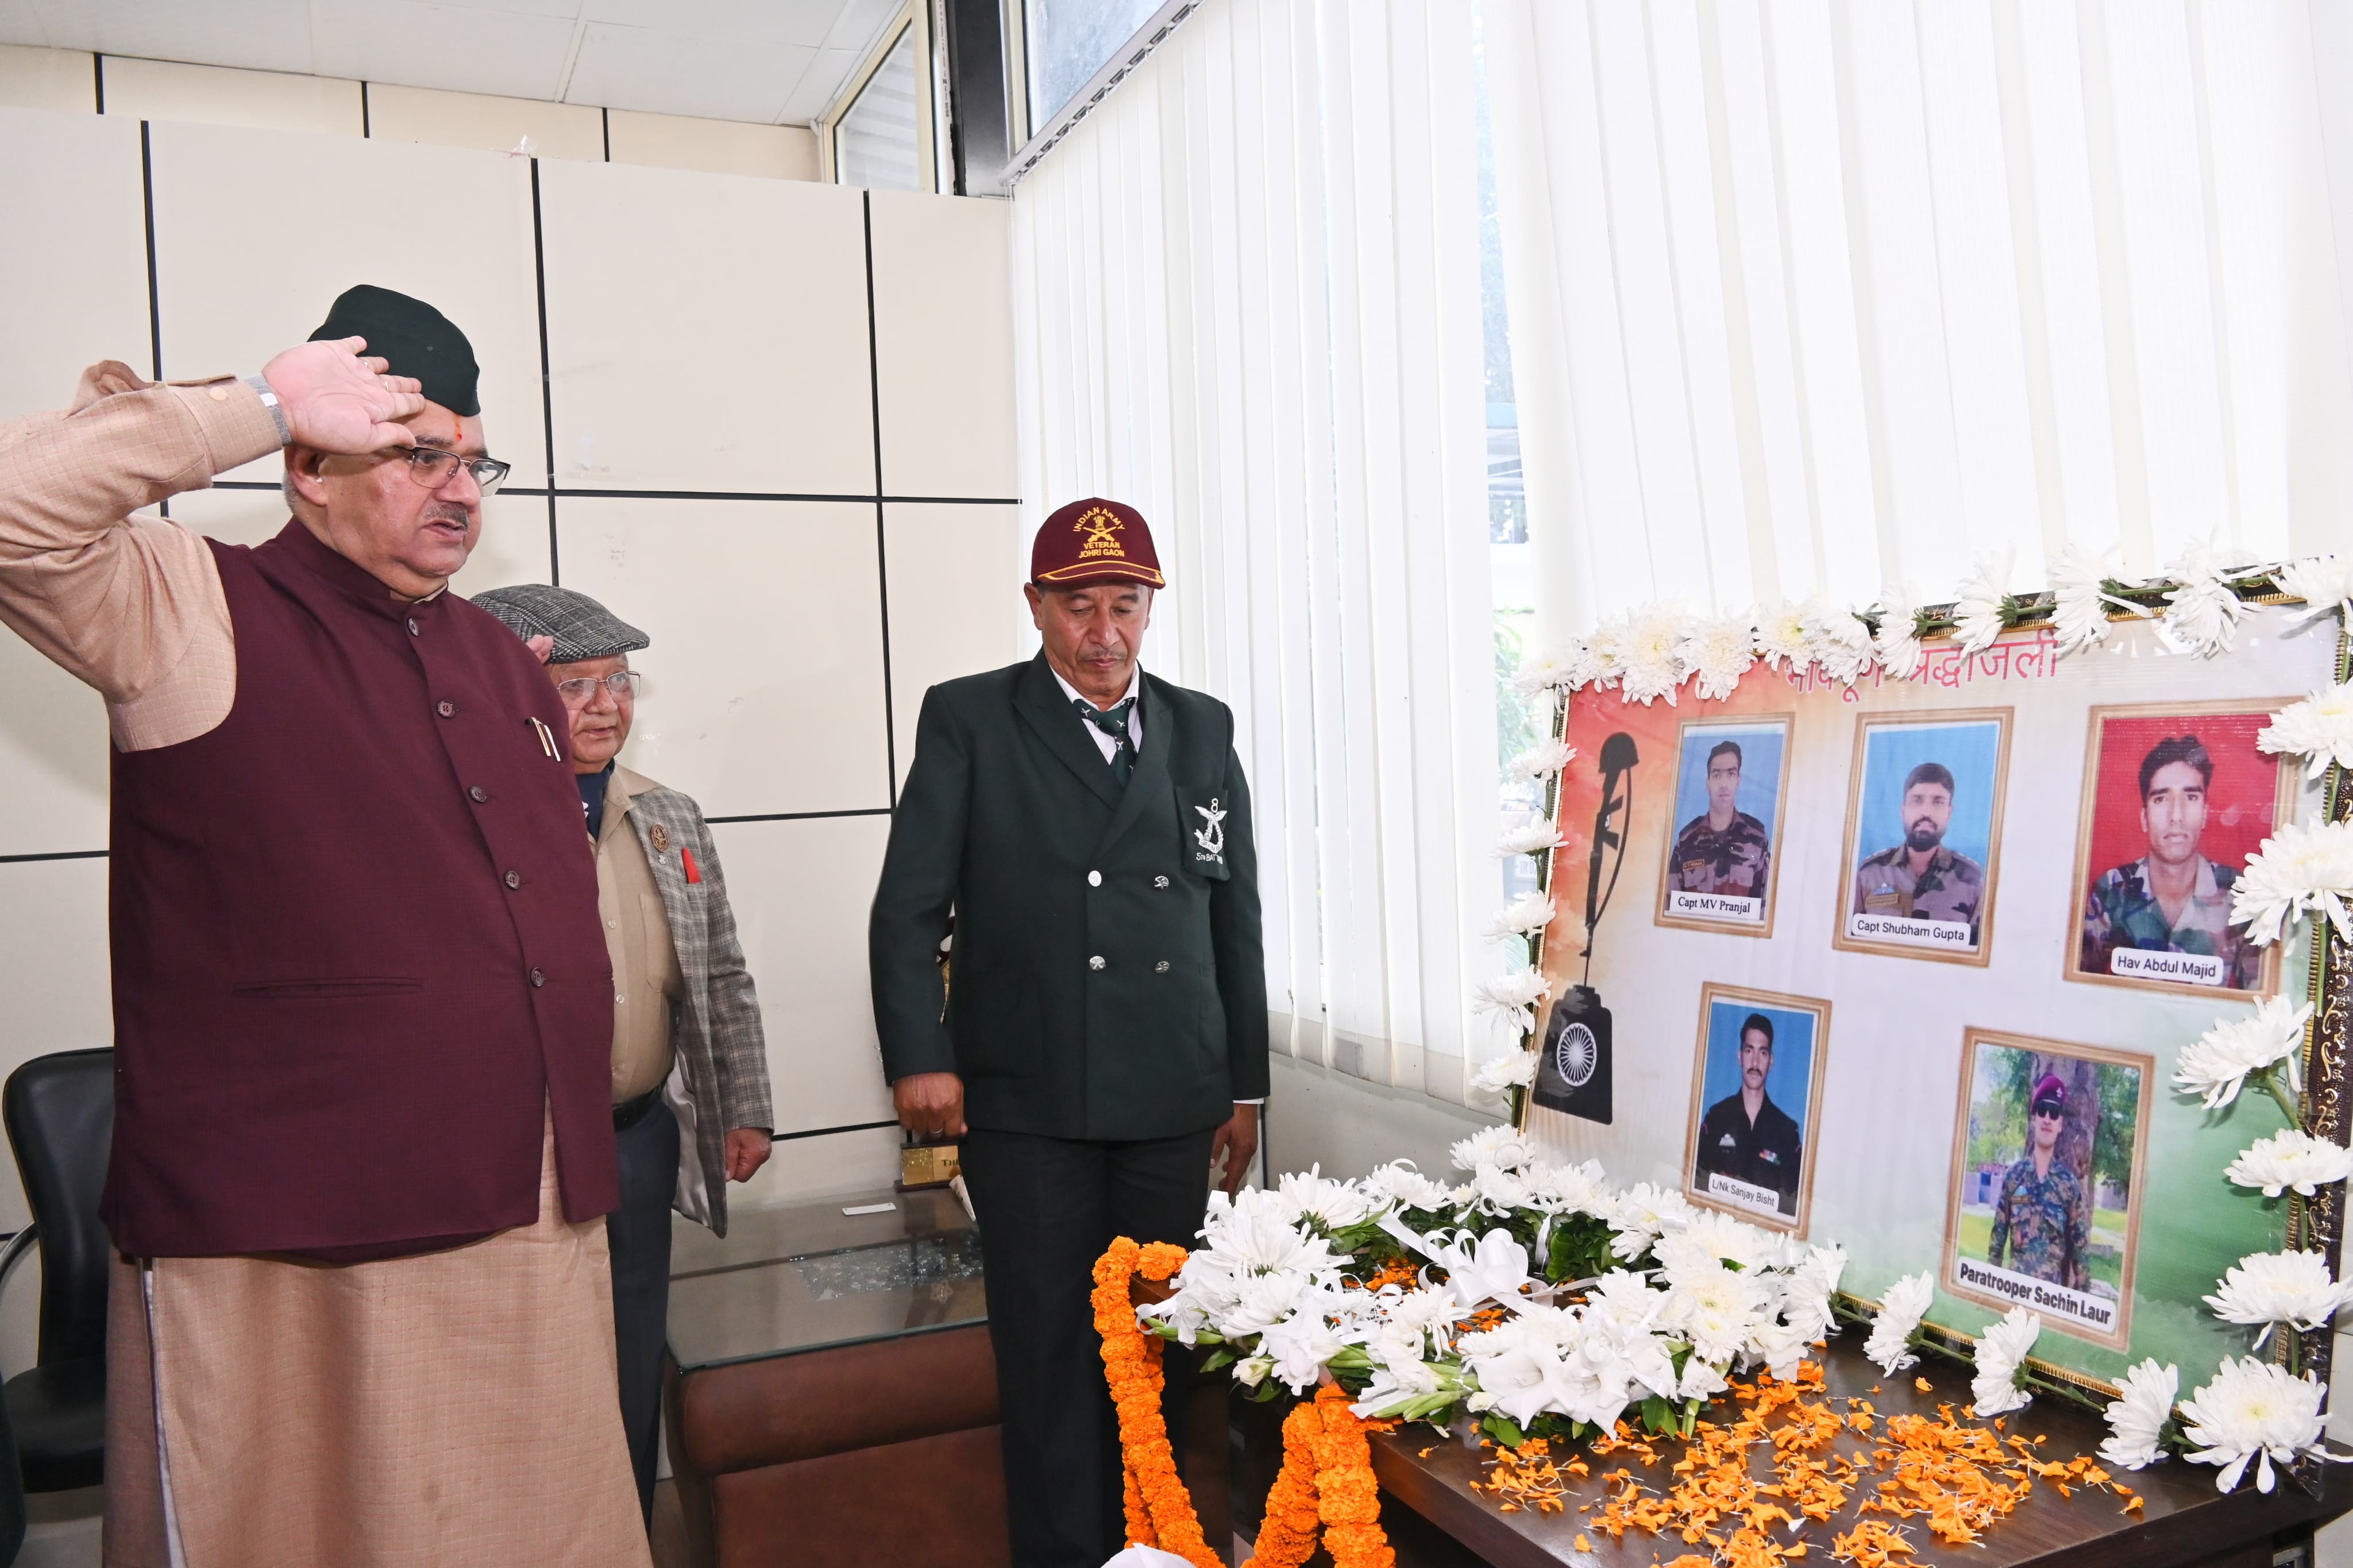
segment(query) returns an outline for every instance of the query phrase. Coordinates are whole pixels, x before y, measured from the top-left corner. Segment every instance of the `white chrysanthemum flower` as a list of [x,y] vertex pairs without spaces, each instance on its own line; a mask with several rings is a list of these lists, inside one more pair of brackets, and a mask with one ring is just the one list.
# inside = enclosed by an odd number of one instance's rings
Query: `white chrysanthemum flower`
[[1661,1238],[1656,1247],[1656,1258],[1670,1282],[1683,1275],[1699,1275],[1730,1263],[1751,1276],[1774,1265],[1781,1251],[1780,1238],[1756,1226],[1716,1211],[1701,1211],[1678,1230]]
[[1799,1331],[1808,1343],[1828,1332],[1835,1318],[1830,1303],[1848,1259],[1842,1245],[1811,1247],[1797,1268],[1786,1277],[1780,1314],[1790,1327]]
[[2206,1447],[2188,1457],[2194,1462],[2223,1466],[2216,1489],[2226,1493],[2236,1486],[2252,1460],[2258,1462],[2258,1489],[2267,1493],[2273,1487],[2272,1462],[2291,1463],[2300,1456],[2328,1458],[2321,1440],[2327,1420],[2321,1410],[2327,1388],[2308,1376],[2293,1377],[2283,1368],[2249,1356],[2223,1362],[2211,1380],[2180,1405],[2189,1438]]
[[2015,1381],[2042,1327],[2039,1315],[2023,1307],[2014,1307],[2000,1321],[1988,1326],[1978,1341],[1974,1358],[1977,1371],[1972,1384],[1972,1398],[1978,1418],[1983,1419],[2026,1406],[2031,1398]]
[[2232,1103],[2250,1074],[2282,1067],[2290,1094],[2300,1092],[2300,1057],[2306,1024],[2313,1013],[2309,1004],[2297,1004],[2284,996],[2265,1000],[2251,1017],[2219,1021],[2195,1042],[2181,1050],[2172,1082],[2180,1092],[2200,1096],[2205,1109],[2211,1110]]
[[1368,1193],[1387,1195],[1399,1209],[1408,1208],[1429,1212],[1445,1211],[1457,1206],[1464,1195],[1455,1188],[1419,1171],[1410,1160],[1398,1160],[1379,1167],[1368,1173],[1362,1184]]
[[1321,1311],[1311,1307],[1265,1328],[1261,1342],[1261,1352],[1271,1358],[1271,1373],[1295,1393],[1303,1393],[1318,1381],[1324,1365],[1346,1347],[1326,1322]]
[[1728,696],[1756,660],[1754,631],[1750,617],[1744,614],[1721,614],[1692,621],[1685,630],[1678,653],[1679,664],[1694,682],[1694,691],[1703,700],[1716,700]]
[[2353,620],[2353,553],[2306,558],[2284,565],[2276,573],[2276,580],[2284,591],[2304,600],[2315,615],[2338,610]]
[[1491,921],[1487,935],[1495,940],[1530,935],[1550,925],[1556,912],[1555,903],[1542,892],[1527,894],[1501,910]]
[[1852,611],[1816,600],[1810,603],[1804,621],[1805,658],[1828,679],[1850,686],[1872,667],[1873,652],[1871,630]]
[[1964,655],[1974,655],[1991,646],[2006,628],[2002,610],[2015,558],[2015,547],[2007,545],[1996,554],[1978,557],[1972,574],[1964,581],[1953,607],[1956,637]]
[[1624,674],[1628,642],[1631,633],[1630,616],[1620,616],[1597,625],[1587,639],[1587,658],[1591,668],[1590,684],[1606,689],[1618,683]]
[[1873,649],[1883,669],[1897,679],[1910,679],[1916,676],[1925,662],[1925,653],[1917,633],[1919,606],[1916,595],[1905,584],[1892,584],[1883,589],[1878,610],[1880,626],[1873,637]]
[[1768,667],[1778,670],[1786,666],[1793,673],[1802,673],[1808,667],[1810,657],[1806,623],[1816,608],[1812,600],[1757,608],[1754,616],[1755,650]]
[[2261,1189],[2266,1197],[2278,1197],[2290,1189],[2306,1197],[2316,1196],[2317,1187],[2353,1178],[2353,1150],[2292,1129],[2257,1141],[2234,1159],[2225,1174],[2235,1184]]
[[1469,1184],[1470,1210],[1498,1218],[1508,1218],[1517,1211],[1533,1207],[1533,1194],[1522,1171],[1504,1169],[1490,1163],[1478,1165]]
[[[1532,1164],[1525,1173],[1532,1205],[1556,1214],[1588,1214],[1607,1220],[1615,1211],[1615,1200],[1605,1185],[1599,1163],[1591,1160],[1572,1165],[1557,1165],[1539,1161]],[[1528,1052],[1529,1070],[1534,1072],[1537,1052]]]
[[1576,749],[1560,740],[1544,740],[1511,758],[1507,770],[1511,777],[1521,782],[1538,782],[1560,773],[1577,755]]
[[1287,1173],[1279,1178],[1278,1188],[1303,1218],[1322,1224],[1326,1229],[1336,1230],[1357,1225],[1379,1212],[1382,1204],[1362,1190],[1358,1184],[1335,1178],[1321,1178],[1319,1162],[1307,1173]]
[[2253,1347],[2260,1350],[2275,1324],[2286,1323],[2300,1330],[2317,1329],[2353,1299],[2353,1287],[2336,1282],[2322,1254],[2306,1250],[2249,1255],[2227,1270],[2216,1294],[2203,1298],[2219,1319],[2244,1326],[2263,1325]]
[[2353,822],[2315,822],[2281,827],[2251,857],[2232,889],[2232,920],[2248,925],[2248,940],[2260,945],[2277,941],[2290,917],[2312,911],[2325,914],[2343,940],[2353,941],[2353,914],[2346,901],[2353,896]]
[[1462,1170],[1474,1172],[1483,1165],[1507,1172],[1517,1171],[1534,1160],[1534,1151],[1524,1134],[1507,1124],[1485,1127],[1471,1137],[1455,1142],[1450,1150],[1454,1165]]
[[2111,1431],[2097,1452],[2103,1460],[2120,1468],[2139,1469],[2162,1457],[2161,1435],[2178,1395],[2178,1369],[2169,1363],[2161,1367],[2152,1357],[2128,1370],[2120,1384],[2120,1398],[2107,1405],[2105,1414]]
[[2105,593],[2104,584],[2116,576],[2116,552],[2112,549],[2095,552],[2070,542],[2049,565],[2054,604],[2052,625],[2058,638],[2058,651],[2063,655],[2086,650],[2101,643],[2108,634],[2111,608],[2144,617],[2148,611]]
[[1704,1270],[1684,1270],[1670,1283],[1661,1325],[1689,1342],[1696,1358],[1721,1367],[1744,1353],[1770,1318],[1767,1284],[1760,1277],[1715,1264]]
[[1510,679],[1511,689],[1525,699],[1534,699],[1545,692],[1562,690],[1571,683],[1581,651],[1574,656],[1567,649],[1549,649],[1526,655]]
[[1474,1008],[1516,1023],[1523,1030],[1534,1028],[1534,1008],[1549,992],[1549,982],[1535,968],[1525,968],[1481,982],[1474,989]]
[[1702,1213],[1678,1190],[1642,1182],[1619,1195],[1609,1218],[1617,1234],[1612,1242],[1612,1254],[1630,1261],[1650,1250],[1658,1237],[1682,1230]]
[[1902,1278],[1886,1290],[1864,1348],[1865,1356],[1890,1376],[1916,1363],[1918,1357],[1908,1353],[1909,1338],[1916,1331],[1934,1296],[1933,1277],[1926,1271]]
[[1678,605],[1657,605],[1644,607],[1630,617],[1624,642],[1620,683],[1621,700],[1647,704],[1662,696],[1672,705],[1683,671],[1678,657],[1689,618],[1688,612]]
[[2220,551],[2210,541],[2190,544],[2167,573],[2179,584],[2169,595],[2158,626],[2159,641],[2170,651],[2208,658],[2230,649],[2245,607],[2229,584],[2244,574],[2243,556]]
[[1499,858],[1547,852],[1559,847],[1563,841],[1556,824],[1539,816],[1531,817],[1524,824],[1505,830],[1498,838],[1495,853]]
[[1499,1098],[1507,1095],[1512,1089],[1531,1085],[1539,1065],[1539,1053],[1533,1049],[1517,1051],[1495,1058],[1482,1065],[1472,1076],[1469,1086],[1472,1090],[1487,1096]]
[[2332,763],[2353,771],[2353,682],[2322,688],[2305,700],[2292,703],[2272,716],[2270,724],[2257,735],[2257,747],[2264,752],[2306,757],[2307,778],[2318,779]]

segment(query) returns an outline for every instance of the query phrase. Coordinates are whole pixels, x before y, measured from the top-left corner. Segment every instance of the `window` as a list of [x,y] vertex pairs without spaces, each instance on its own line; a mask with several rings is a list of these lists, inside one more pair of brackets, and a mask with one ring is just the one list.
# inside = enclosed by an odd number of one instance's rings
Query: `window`
[[1041,129],[1163,8],[1164,0],[1018,0],[1022,9],[1022,34],[1029,127]]
[[934,191],[944,188],[936,169],[935,150],[945,140],[937,134],[934,55],[926,5],[912,0],[895,16],[818,123],[822,167],[834,183],[881,190]]

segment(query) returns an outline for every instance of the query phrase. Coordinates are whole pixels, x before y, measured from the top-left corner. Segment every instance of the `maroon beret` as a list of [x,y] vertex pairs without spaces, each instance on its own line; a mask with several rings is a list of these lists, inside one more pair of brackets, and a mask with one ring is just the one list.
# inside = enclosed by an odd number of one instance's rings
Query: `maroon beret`
[[1091,497],[1059,508],[1043,522],[1033,542],[1031,581],[1042,588],[1070,587],[1103,581],[1130,581],[1157,589],[1165,585],[1148,526],[1141,513],[1126,504]]

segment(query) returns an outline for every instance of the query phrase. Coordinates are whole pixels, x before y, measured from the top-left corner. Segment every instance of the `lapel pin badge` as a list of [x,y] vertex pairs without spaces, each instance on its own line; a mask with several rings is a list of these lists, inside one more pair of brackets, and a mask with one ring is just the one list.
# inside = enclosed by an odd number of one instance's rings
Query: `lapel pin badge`
[[649,838],[652,847],[658,853],[666,853],[670,844],[670,835],[665,826],[656,822],[649,829]]

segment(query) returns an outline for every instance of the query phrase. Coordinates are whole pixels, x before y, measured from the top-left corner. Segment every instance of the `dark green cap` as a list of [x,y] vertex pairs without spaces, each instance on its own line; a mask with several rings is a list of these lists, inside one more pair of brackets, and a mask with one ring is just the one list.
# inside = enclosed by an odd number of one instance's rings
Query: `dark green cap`
[[444,314],[423,301],[386,289],[364,284],[350,288],[334,301],[325,321],[311,336],[311,341],[360,337],[366,339],[365,353],[387,359],[391,374],[417,378],[425,398],[462,416],[479,416],[479,369],[469,340]]

